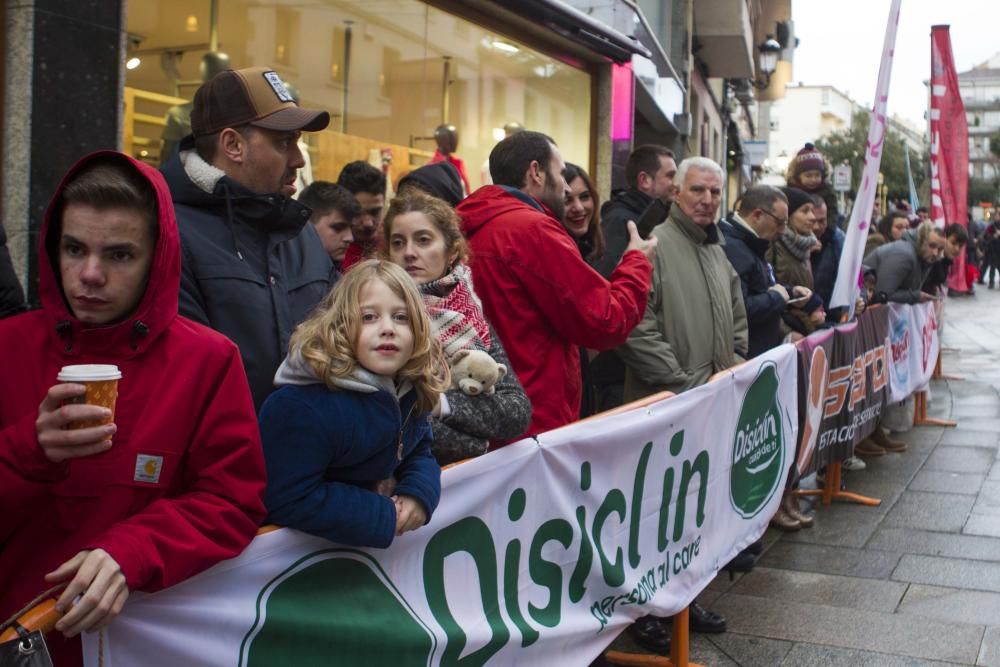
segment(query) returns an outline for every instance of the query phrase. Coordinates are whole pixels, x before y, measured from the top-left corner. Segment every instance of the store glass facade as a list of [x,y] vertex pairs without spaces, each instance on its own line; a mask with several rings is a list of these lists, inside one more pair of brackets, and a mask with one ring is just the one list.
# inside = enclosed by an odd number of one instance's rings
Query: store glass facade
[[[460,137],[457,155],[464,160],[473,190],[481,184],[481,169],[508,122],[552,135],[567,160],[589,167],[592,147],[592,75],[530,48],[513,37],[493,31],[415,0],[302,0],[278,2],[219,0],[218,49],[229,55],[232,67],[271,66],[298,89],[302,105],[329,109],[332,119],[329,130],[308,137],[315,179],[334,180],[346,161],[391,159],[391,180],[427,160],[435,149],[433,130],[443,122],[457,126]],[[128,0],[129,56],[140,62],[126,73],[125,150],[156,164],[159,160],[162,119],[171,105],[190,100],[200,82],[199,65],[209,46],[209,0]]]

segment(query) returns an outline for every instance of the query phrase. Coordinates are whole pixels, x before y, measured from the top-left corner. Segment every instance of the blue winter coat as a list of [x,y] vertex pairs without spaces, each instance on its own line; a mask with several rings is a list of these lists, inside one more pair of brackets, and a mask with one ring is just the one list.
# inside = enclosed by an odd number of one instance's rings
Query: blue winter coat
[[829,306],[837,276],[839,264],[845,241],[845,233],[834,226],[829,226],[819,239],[822,245],[822,249],[810,256],[813,273],[813,284],[815,293],[821,298],[828,314],[828,320],[832,319],[839,320],[838,312],[843,309],[836,309],[837,313],[831,312]]
[[265,499],[269,522],[301,530],[342,544],[388,548],[395,534],[396,512],[392,499],[373,490],[379,481],[395,477],[395,495],[410,495],[422,504],[429,520],[439,501],[441,471],[430,449],[432,436],[428,413],[415,413],[416,391],[409,391],[398,400],[394,394],[382,388],[368,393],[346,389],[330,390],[323,384],[283,385],[266,399],[259,416],[268,477]]
[[[182,249],[182,268],[179,301],[179,314],[219,331],[238,345],[257,410],[273,388],[273,376],[288,350],[290,335],[334,285],[338,275],[313,226],[307,223],[311,210],[296,201],[277,194],[255,194],[226,176],[218,177],[218,173],[199,159],[187,158],[189,167],[182,164],[180,153],[174,154],[162,168],[175,205]],[[190,172],[197,173],[201,182],[216,178],[211,194],[195,183]],[[191,151],[191,137],[182,141],[181,151]]]
[[748,323],[749,335],[748,355],[752,358],[782,343],[784,336],[782,328],[782,315],[786,309],[786,303],[778,293],[769,289],[777,283],[773,271],[765,258],[769,242],[754,235],[745,226],[734,220],[724,221],[718,224],[726,239],[724,250],[740,279]]

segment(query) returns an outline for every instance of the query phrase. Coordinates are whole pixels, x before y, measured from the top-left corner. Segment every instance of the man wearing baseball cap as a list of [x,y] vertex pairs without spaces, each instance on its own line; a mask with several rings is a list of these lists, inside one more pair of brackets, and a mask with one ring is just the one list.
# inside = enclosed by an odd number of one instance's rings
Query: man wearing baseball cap
[[329,124],[329,112],[299,107],[276,72],[264,67],[222,71],[197,90],[191,115],[192,134],[182,139],[178,151],[162,168],[176,208],[182,246],[182,271],[179,302],[180,314],[218,330],[238,345],[257,409],[273,389],[273,376],[287,350],[290,333],[325,295],[335,280],[333,265],[309,220],[311,210],[293,199],[297,171],[304,163],[297,141],[302,131],[320,131]]

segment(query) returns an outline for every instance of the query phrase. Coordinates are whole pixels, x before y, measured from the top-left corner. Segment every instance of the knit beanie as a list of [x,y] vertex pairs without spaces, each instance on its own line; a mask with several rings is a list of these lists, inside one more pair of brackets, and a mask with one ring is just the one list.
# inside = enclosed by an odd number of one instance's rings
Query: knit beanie
[[814,203],[813,197],[806,192],[798,188],[786,186],[780,188],[785,195],[788,201],[788,211],[790,216],[796,211],[805,205]]
[[806,171],[815,170],[820,171],[826,178],[826,162],[822,153],[811,143],[805,143],[804,148],[799,151],[794,159],[793,177],[797,180],[800,175]]
[[458,170],[451,164],[447,162],[440,162],[422,166],[412,171],[400,180],[397,189],[401,190],[405,184],[413,184],[419,189],[446,202],[453,207],[457,206],[463,198],[462,182]]

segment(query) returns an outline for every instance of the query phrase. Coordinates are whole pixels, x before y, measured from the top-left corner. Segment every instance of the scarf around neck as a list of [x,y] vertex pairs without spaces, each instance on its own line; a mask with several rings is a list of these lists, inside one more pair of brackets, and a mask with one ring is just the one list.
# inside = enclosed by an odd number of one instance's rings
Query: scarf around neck
[[816,236],[811,232],[807,235],[801,235],[788,227],[783,234],[781,238],[783,243],[790,252],[797,258],[802,261],[807,260],[810,254],[810,249],[814,246],[817,241]]
[[445,355],[449,360],[459,351],[465,349],[474,349],[488,351],[491,346],[489,326],[483,313],[481,303],[473,288],[470,268],[459,262],[450,272],[438,279],[421,285],[420,290],[431,322],[433,333],[440,343]]

